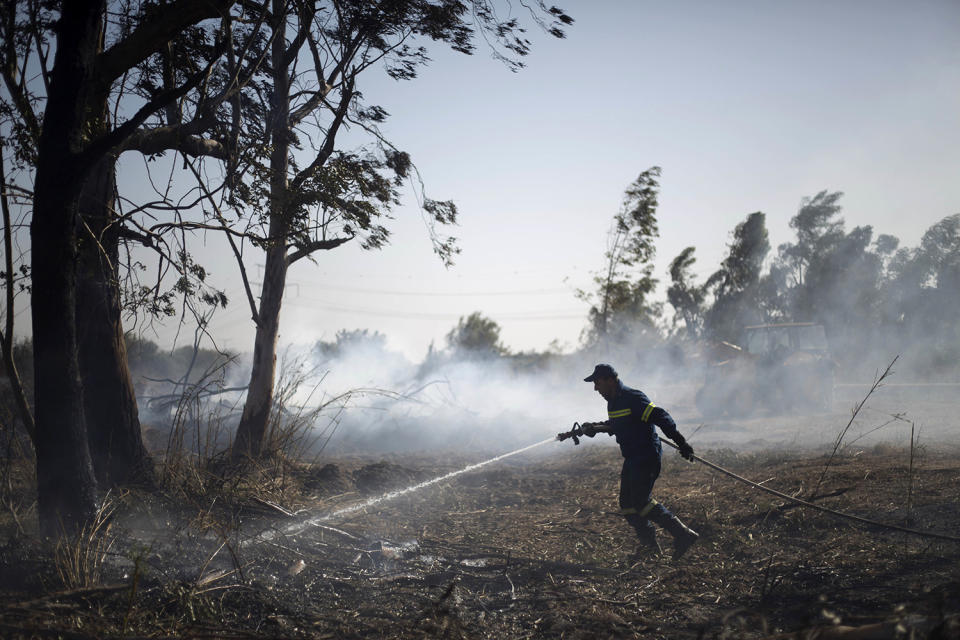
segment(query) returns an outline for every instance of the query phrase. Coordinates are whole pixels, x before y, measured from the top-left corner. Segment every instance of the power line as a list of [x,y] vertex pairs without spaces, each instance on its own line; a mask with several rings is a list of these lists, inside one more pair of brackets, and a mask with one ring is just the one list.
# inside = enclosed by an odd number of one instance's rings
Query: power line
[[[400,318],[416,318],[453,319],[460,317],[464,314],[452,313],[439,313],[392,310],[383,310],[333,305],[323,303],[317,304],[316,300],[301,298],[296,298],[285,302],[289,305],[306,307],[328,311],[376,316]],[[585,317],[584,311],[562,310],[557,313],[547,314],[539,312],[531,312],[496,314],[491,314],[501,319],[516,320],[542,320],[581,319]]]
[[556,295],[562,293],[571,294],[571,290],[567,288],[521,290],[503,291],[457,292],[427,291],[411,291],[380,289],[369,289],[350,287],[340,287],[319,285],[315,286],[311,285],[310,290],[323,290],[350,293],[405,296],[440,297],[500,296],[533,295]]

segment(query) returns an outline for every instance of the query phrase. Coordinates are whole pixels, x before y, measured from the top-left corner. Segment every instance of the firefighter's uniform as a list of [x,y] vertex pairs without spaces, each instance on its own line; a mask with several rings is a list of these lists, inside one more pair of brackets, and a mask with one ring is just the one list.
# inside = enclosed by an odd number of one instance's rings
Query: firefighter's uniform
[[608,401],[608,431],[615,436],[624,459],[621,475],[619,503],[623,515],[636,532],[642,543],[655,551],[659,551],[653,522],[674,535],[675,557],[679,557],[696,539],[696,533],[689,529],[662,504],[652,497],[652,491],[661,469],[662,445],[656,432],[655,425],[680,447],[686,447],[685,439],[678,431],[674,420],[667,411],[651,402],[643,392],[629,387],[618,381],[619,391],[613,399]]

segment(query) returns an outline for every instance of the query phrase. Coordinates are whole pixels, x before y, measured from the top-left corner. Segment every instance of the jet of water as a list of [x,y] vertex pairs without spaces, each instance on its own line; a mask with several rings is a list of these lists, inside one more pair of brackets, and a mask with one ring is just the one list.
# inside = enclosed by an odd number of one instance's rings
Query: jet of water
[[[471,464],[463,468],[429,480],[398,490],[392,491],[357,504],[342,508],[328,513],[315,516],[287,527],[280,532],[286,535],[294,535],[303,531],[308,527],[333,520],[343,516],[398,497],[412,493],[427,487],[453,478],[462,474],[470,472],[485,466],[557,440],[554,436],[533,444],[528,445],[481,462]],[[278,532],[268,532],[259,537],[262,539],[272,539]]]

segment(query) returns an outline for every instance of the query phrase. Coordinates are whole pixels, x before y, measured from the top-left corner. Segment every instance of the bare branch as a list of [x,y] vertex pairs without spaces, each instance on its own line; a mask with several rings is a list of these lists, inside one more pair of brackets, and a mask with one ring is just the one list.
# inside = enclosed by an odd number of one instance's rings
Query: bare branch
[[101,155],[122,144],[128,137],[132,136],[137,129],[151,115],[169,102],[177,100],[199,84],[206,76],[214,63],[212,59],[206,67],[189,77],[180,87],[170,90],[162,91],[141,107],[135,115],[118,127],[91,142],[90,144],[80,155],[86,157],[91,163]]
[[[38,26],[37,13],[37,5],[36,0],[30,0],[30,9],[31,15],[30,20],[30,24],[35,43],[37,56],[40,62],[39,66],[42,80],[43,80],[45,94],[49,96],[50,84],[50,69],[48,63],[48,58],[47,51],[44,50],[42,39]],[[26,64],[26,56],[23,64]]]
[[205,19],[220,17],[224,16],[236,0],[176,0],[172,4],[166,5],[163,12],[151,20],[142,21],[137,28],[129,36],[98,56],[95,65],[95,77],[102,88],[108,87],[127,70],[135,66],[160,49],[167,42],[186,28]]
[[218,225],[181,220],[176,222],[161,223],[151,226],[149,230],[153,233],[171,230],[184,230],[193,231],[197,230],[224,231],[228,236],[233,237],[249,239],[259,243],[266,242],[266,239],[259,235],[253,233],[237,231],[231,228],[224,223]]
[[316,10],[315,4],[311,3],[306,5],[299,3],[297,12],[300,24],[295,38],[285,52],[281,66],[284,68],[288,67],[297,57],[300,49],[309,36],[313,20]]
[[325,136],[325,142],[317,156],[310,165],[298,173],[291,182],[290,191],[296,191],[323,166],[334,150],[337,133],[345,118],[354,94],[354,84],[351,76],[344,90],[333,121]]
[[[39,141],[40,133],[40,123],[31,105],[24,81],[24,75],[17,65],[18,58],[15,46],[16,15],[16,6],[10,6],[3,11],[2,33],[4,44],[2,71],[4,82],[17,110],[27,127],[35,144]],[[24,55],[24,65],[29,56]]]
[[303,244],[298,244],[296,251],[288,255],[286,259],[288,266],[301,259],[308,256],[317,251],[324,250],[330,250],[340,246],[353,239],[354,235],[341,238],[318,240]]
[[[234,240],[233,236],[248,237],[262,243],[267,240],[253,234],[238,232],[229,227],[218,205],[213,198],[213,194],[209,192],[199,173],[192,163],[187,163],[195,176],[201,189],[206,193],[207,200],[213,207],[217,218],[221,224],[217,229],[224,232],[236,259],[249,306],[251,311],[251,318],[256,325],[260,324],[259,313],[243,260],[242,255]],[[216,228],[211,225],[211,229]]]
[[120,147],[120,151],[135,150],[148,155],[160,153],[167,150],[176,150],[191,156],[207,156],[224,160],[228,159],[228,150],[220,141],[192,135],[191,131],[204,129],[214,125],[214,121],[210,119],[195,120],[190,123],[159,127],[150,129],[139,129],[127,138]]

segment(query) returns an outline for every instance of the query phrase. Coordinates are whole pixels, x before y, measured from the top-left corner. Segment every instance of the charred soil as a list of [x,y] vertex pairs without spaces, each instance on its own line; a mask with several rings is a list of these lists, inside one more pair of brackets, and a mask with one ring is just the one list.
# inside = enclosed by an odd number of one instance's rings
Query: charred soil
[[[865,526],[787,504],[668,452],[655,495],[702,536],[682,560],[671,561],[669,535],[660,532],[665,554],[630,564],[636,541],[615,507],[620,459],[616,448],[594,444],[577,448],[552,445],[335,518],[317,518],[377,495],[447,473],[478,460],[452,456],[330,461],[294,468],[288,490],[278,500],[206,500],[204,508],[163,497],[129,494],[121,499],[100,537],[59,553],[9,524],[0,553],[0,636],[12,638],[164,637],[423,638],[761,638],[808,629],[841,634],[845,628],[895,622],[918,638],[956,638],[956,614],[960,613],[960,544]],[[911,469],[906,450],[876,447],[833,459],[825,475],[817,504],[881,521],[960,536],[960,464],[951,452],[926,451]],[[825,455],[699,451],[707,459],[790,495],[808,496],[826,467]],[[87,561],[73,579],[63,571],[69,557]],[[888,635],[863,637],[902,637],[892,624]]]

